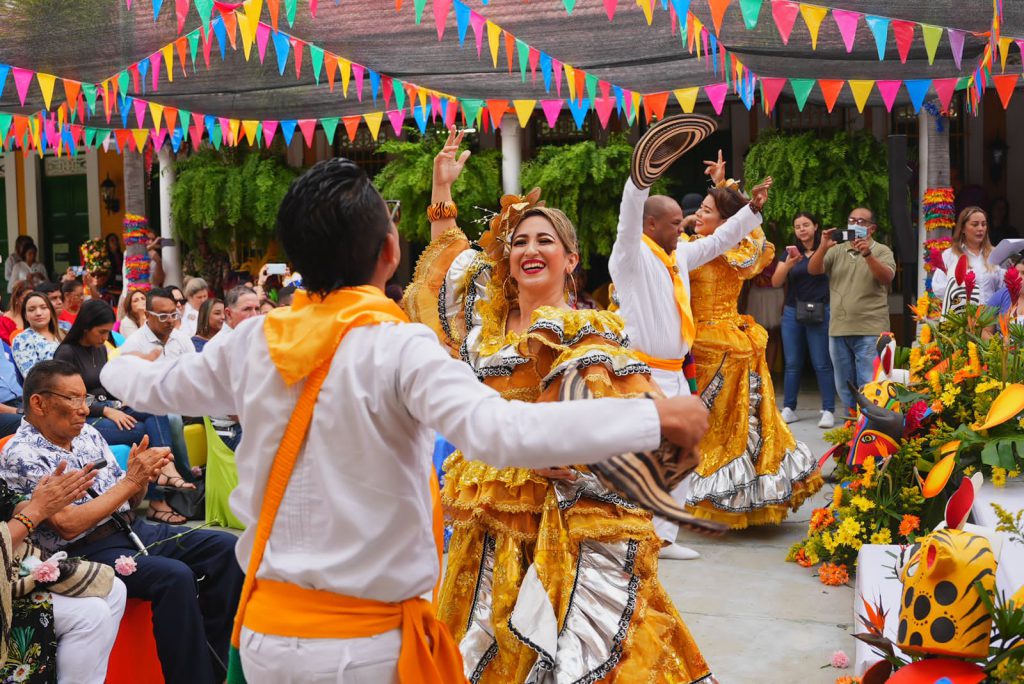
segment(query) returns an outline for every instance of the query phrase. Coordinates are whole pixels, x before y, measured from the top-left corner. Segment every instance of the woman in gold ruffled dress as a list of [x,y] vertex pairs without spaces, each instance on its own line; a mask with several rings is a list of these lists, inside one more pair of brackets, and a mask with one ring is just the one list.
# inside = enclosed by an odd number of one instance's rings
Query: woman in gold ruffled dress
[[[454,526],[438,611],[459,644],[469,681],[508,684],[527,682],[712,682],[708,666],[657,577],[658,540],[649,514],[608,491],[584,468],[558,468],[545,471],[494,468],[477,461],[467,461],[457,452],[448,458],[442,500]],[[475,247],[457,227],[450,189],[469,153],[457,154],[461,136],[452,133],[435,162],[431,217],[433,241],[420,260],[404,301],[411,318],[435,329],[441,342],[474,369],[481,380],[510,398],[528,401],[557,401],[563,372],[577,369],[595,396],[635,396],[653,390],[648,367],[626,349],[621,318],[607,312],[570,310],[565,300],[571,273],[578,260],[575,229],[562,212],[538,205],[539,192],[502,198],[502,210]]]
[[[690,273],[692,309],[697,329],[692,351],[697,369],[697,385],[711,411],[710,428],[700,445],[701,462],[691,479],[687,500],[688,510],[698,516],[719,521],[738,529],[752,525],[779,524],[786,518],[789,509],[795,510],[824,484],[808,446],[795,440],[776,407],[773,384],[765,356],[768,333],[749,316],[738,314],[737,303],[744,281],[754,278],[774,259],[774,248],[759,227],[741,241],[737,247]],[[734,186],[721,183],[708,193],[697,213],[695,239],[711,233],[748,202]]]

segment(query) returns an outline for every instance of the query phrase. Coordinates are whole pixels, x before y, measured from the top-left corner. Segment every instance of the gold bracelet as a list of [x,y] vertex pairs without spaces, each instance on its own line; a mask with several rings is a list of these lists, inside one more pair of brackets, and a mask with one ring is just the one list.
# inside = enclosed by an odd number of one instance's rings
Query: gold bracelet
[[445,219],[455,219],[459,216],[457,207],[453,202],[447,201],[442,201],[430,205],[426,211],[429,222],[436,222]]

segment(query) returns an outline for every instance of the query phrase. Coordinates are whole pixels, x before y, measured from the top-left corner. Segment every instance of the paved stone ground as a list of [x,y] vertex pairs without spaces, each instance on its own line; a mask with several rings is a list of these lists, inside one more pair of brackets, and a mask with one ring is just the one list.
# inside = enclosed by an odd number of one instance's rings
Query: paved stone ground
[[[852,608],[854,599],[852,587],[828,587],[820,583],[812,571],[784,561],[788,548],[805,534],[811,510],[824,504],[824,493],[820,493],[807,502],[781,526],[753,528],[711,540],[682,531],[678,541],[701,552],[703,558],[691,561],[662,561],[659,576],[683,616],[704,655],[721,684],[832,684],[837,676],[852,674],[852,670],[820,669],[839,648],[852,657],[854,649]],[[824,452],[823,430],[817,428],[819,400],[814,393],[800,394],[799,421],[790,425],[797,439],[806,442],[816,456]]]

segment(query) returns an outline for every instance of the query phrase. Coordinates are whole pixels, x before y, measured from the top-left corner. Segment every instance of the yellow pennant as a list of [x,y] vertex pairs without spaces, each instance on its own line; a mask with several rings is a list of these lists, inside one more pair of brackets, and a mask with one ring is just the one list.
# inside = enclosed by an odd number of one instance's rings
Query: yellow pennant
[[238,26],[242,39],[244,57],[247,62],[250,59],[251,51],[255,36],[255,29],[247,12],[243,14],[241,13],[236,15]]
[[494,68],[497,68],[498,63],[499,43],[502,30],[499,26],[487,20],[486,24],[489,46],[492,58]]
[[810,5],[800,4],[799,8],[810,33],[812,41],[812,49],[816,49],[816,45],[820,27],[829,10],[825,7]]
[[247,0],[244,4],[244,12],[254,34],[259,24],[263,6],[263,0]]
[[351,65],[350,61],[339,57],[337,61],[340,71],[342,83],[343,94],[346,98],[350,82],[351,74]]
[[229,119],[229,126],[231,137],[231,145],[237,145],[239,141],[238,133],[239,133],[241,123],[240,120],[234,119]]
[[39,72],[36,75],[37,79],[44,101],[45,108],[49,110],[51,105],[51,101],[55,83],[56,77],[52,75]]
[[166,71],[168,82],[173,82],[174,54],[173,52],[174,44],[170,43],[165,46],[161,50]]
[[256,138],[259,122],[254,120],[243,120],[241,123],[244,134],[249,145],[252,146]]
[[1006,63],[1010,51],[1010,47],[1013,41],[1013,38],[1004,37],[999,38],[999,47],[1001,59],[1001,69],[1005,72]]
[[699,59],[701,56],[702,41],[700,40],[701,32],[703,28],[702,22],[694,17],[694,43],[696,47],[696,54]]
[[637,0],[637,4],[641,7],[648,25],[652,24],[653,20],[654,0]]
[[632,101],[632,110],[638,117],[642,100],[642,96],[640,92],[636,91],[631,91]]
[[536,100],[514,100],[513,105],[517,114],[520,125],[522,128],[526,128],[528,122],[534,111],[536,103]]
[[850,80],[848,83],[853,94],[858,112],[862,112],[871,93],[875,82],[874,80]]
[[378,137],[383,117],[383,112],[371,112],[373,113],[364,114],[363,117],[371,134],[373,140],[376,141]]
[[426,90],[422,88],[417,88],[417,98],[422,109],[426,110],[426,105],[428,94]]
[[34,145],[41,159],[44,155],[41,137],[42,135],[42,124],[38,117],[32,117],[29,119],[30,125],[30,130]]
[[142,152],[145,148],[149,134],[148,130],[144,129],[132,129],[132,135],[135,141],[137,150],[138,152]]
[[699,90],[699,87],[690,87],[692,88],[679,89],[672,91],[677,100],[681,108],[684,113],[693,113]]
[[149,109],[153,124],[154,130],[160,131],[162,116],[164,110],[164,106],[151,101],[149,103]]
[[565,76],[571,101],[576,101],[575,68],[568,64],[563,64],[563,69]]

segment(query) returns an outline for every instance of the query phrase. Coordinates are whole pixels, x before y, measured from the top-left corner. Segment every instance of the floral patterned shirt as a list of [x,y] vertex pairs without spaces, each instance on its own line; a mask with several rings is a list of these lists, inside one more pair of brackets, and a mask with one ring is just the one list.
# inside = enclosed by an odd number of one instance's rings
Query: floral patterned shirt
[[12,342],[12,353],[16,364],[23,377],[27,376],[30,369],[40,361],[52,359],[55,351],[59,344],[57,341],[47,339],[33,329],[27,329],[14,338]]
[[[26,418],[0,455],[0,476],[15,493],[29,497],[42,477],[51,474],[62,460],[66,460],[69,469],[80,469],[102,458],[106,460],[107,466],[99,470],[93,484],[94,491],[101,494],[115,485],[124,475],[107,444],[98,431],[89,425],[84,425],[81,432],[72,442],[72,450],[68,451],[50,442]],[[32,538],[45,553],[52,554],[74,541],[62,539],[49,524],[41,524]],[[88,502],[90,498],[87,494],[73,504],[78,505]],[[126,501],[119,510],[127,511],[129,507]]]

